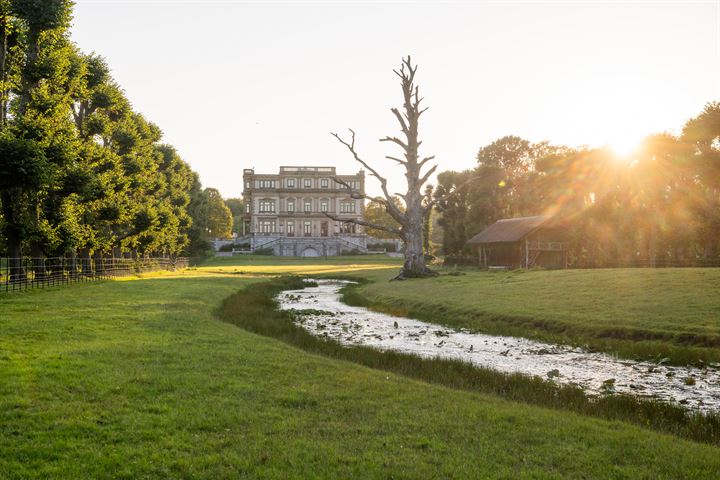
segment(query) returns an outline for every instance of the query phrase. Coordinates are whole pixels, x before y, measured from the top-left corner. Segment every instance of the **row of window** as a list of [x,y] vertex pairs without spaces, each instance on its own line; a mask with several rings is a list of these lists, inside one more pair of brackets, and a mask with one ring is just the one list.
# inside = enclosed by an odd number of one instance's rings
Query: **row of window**
[[[256,183],[257,188],[264,189],[273,189],[278,188],[280,181],[278,180],[257,180]],[[359,181],[346,181],[347,185],[335,182],[335,188],[342,189],[348,189],[348,186],[354,190],[359,190]],[[287,178],[285,181],[285,188],[297,188],[297,183],[295,178]],[[330,187],[330,179],[326,178],[321,178],[319,181],[319,188],[326,189]],[[302,184],[303,188],[313,188],[313,179],[307,178],[302,180]],[[251,181],[245,181],[245,189],[251,189]]]
[[[276,220],[262,220],[258,222],[258,229],[260,233],[282,233],[288,236],[295,236],[295,221],[288,221],[286,224],[286,231],[282,232],[282,223],[280,226],[281,232],[276,232]],[[298,228],[302,228],[302,234],[305,236],[311,236],[312,234],[318,232],[313,232],[313,223],[310,221],[306,221],[302,222],[298,222]],[[345,223],[341,223],[338,228],[340,234],[351,234],[356,233],[357,229],[355,224]],[[328,222],[322,222],[320,225],[320,236],[329,236],[329,229]]]
[[[259,213],[276,213],[276,204],[275,200],[269,199],[263,199],[259,201]],[[340,202],[340,213],[356,213],[356,205],[354,201],[344,201],[346,200]],[[319,203],[319,212],[324,213],[329,211],[329,200],[321,200]],[[295,213],[295,200],[288,200],[286,204],[286,211],[289,213]],[[303,204],[303,212],[308,213],[312,212],[312,200],[305,200]],[[246,204],[246,212],[250,214],[250,204]]]

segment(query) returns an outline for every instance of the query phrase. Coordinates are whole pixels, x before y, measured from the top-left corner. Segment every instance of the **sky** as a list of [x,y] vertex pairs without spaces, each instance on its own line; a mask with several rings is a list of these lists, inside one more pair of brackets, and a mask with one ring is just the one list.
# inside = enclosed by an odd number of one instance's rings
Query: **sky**
[[76,0],[71,38],[85,51],[103,55],[135,108],[163,130],[165,138],[200,175],[203,186],[218,188],[224,197],[241,196],[243,168],[254,168],[257,173],[275,173],[281,165],[336,166],[339,173],[354,173],[361,168],[330,134],[355,129],[360,156],[389,178],[392,191],[403,191],[404,172],[383,157],[400,153],[389,143],[378,143],[378,138],[401,133],[389,108],[401,105],[400,85],[393,71],[407,54],[419,65],[416,79],[428,110],[420,120],[421,155],[436,155],[439,171],[473,168],[478,149],[505,135],[572,146],[613,146],[619,151],[628,150],[646,135],[665,131],[679,133],[686,120],[698,114],[707,102],[720,100],[720,1],[597,2],[469,2],[329,2],[209,0]]

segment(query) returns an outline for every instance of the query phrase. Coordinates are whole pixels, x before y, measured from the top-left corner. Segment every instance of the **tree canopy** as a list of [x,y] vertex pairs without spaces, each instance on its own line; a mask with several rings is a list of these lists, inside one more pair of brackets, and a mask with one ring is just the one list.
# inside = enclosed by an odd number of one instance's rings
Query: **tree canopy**
[[619,156],[607,148],[573,148],[552,145],[547,142],[533,143],[515,136],[503,137],[479,149],[476,168],[463,172],[441,172],[435,196],[462,185],[471,176],[477,180],[452,198],[438,202],[437,209],[442,213],[443,249],[447,255],[468,252],[465,241],[498,219],[532,215],[552,215],[566,223],[569,235],[572,262],[581,266],[597,266],[640,263],[649,265],[691,263],[699,260],[720,260],[720,102],[712,102],[697,116],[687,121],[680,135],[665,133],[648,136],[631,156]]
[[[15,258],[30,255],[34,257],[70,255],[178,255],[192,250],[190,230],[193,222],[207,221],[198,217],[200,209],[193,208],[193,202],[217,201],[201,189],[196,175],[172,146],[162,143],[161,129],[135,111],[121,88],[114,80],[104,59],[98,55],[82,53],[69,39],[72,2],[68,0],[23,0],[19,1],[0,1],[0,172],[0,252]],[[228,230],[222,227],[217,231],[225,236]]]

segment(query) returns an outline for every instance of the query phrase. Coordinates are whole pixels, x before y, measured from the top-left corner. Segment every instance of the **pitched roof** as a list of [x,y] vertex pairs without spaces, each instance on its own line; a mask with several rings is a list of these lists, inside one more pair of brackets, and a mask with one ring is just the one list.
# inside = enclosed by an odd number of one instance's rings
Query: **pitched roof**
[[531,217],[523,217],[499,220],[468,240],[468,244],[496,243],[507,242],[517,242],[549,220],[551,216],[533,216]]

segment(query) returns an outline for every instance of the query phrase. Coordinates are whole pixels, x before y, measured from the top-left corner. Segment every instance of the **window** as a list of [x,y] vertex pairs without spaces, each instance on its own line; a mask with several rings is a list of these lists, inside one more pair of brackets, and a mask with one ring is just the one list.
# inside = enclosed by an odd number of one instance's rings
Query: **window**
[[309,221],[305,221],[303,225],[303,230],[304,236],[311,236],[312,232],[312,223]]
[[286,184],[287,188],[295,188],[295,179],[293,178],[289,178],[287,179],[286,180]]
[[355,202],[353,201],[342,201],[340,204],[340,212],[343,213],[355,213]]
[[304,179],[304,188],[312,188],[312,179],[311,179],[307,178],[309,179]]
[[326,200],[322,200],[320,203],[320,212],[324,212],[322,213],[328,212],[328,201]]
[[273,180],[259,180],[258,183],[258,187],[261,188],[275,188],[275,181]]
[[356,231],[356,225],[351,223],[342,223],[340,227],[340,230],[342,234],[354,234]]
[[295,231],[294,230],[294,222],[290,221],[288,222],[287,223],[287,236],[294,236]]
[[329,184],[329,183],[328,179],[324,178],[320,180],[320,184],[321,188],[328,188]]
[[312,205],[311,200],[305,200],[304,207],[304,212],[307,213],[311,213],[312,211]]
[[261,233],[274,233],[275,229],[275,221],[265,220],[259,222],[259,224]]
[[245,189],[250,189],[251,187],[251,183],[250,181],[246,181],[245,184]]
[[259,201],[259,213],[274,213],[275,211],[275,204],[274,200],[264,199]]
[[347,189],[358,190],[359,188],[359,183],[358,181],[348,180],[343,180],[343,183],[336,182],[337,188],[342,189],[349,190]]
[[245,205],[245,209],[248,214],[251,212],[251,207],[250,203],[249,203]]
[[290,213],[294,213],[295,209],[295,204],[294,200],[288,200],[287,203],[287,212]]

